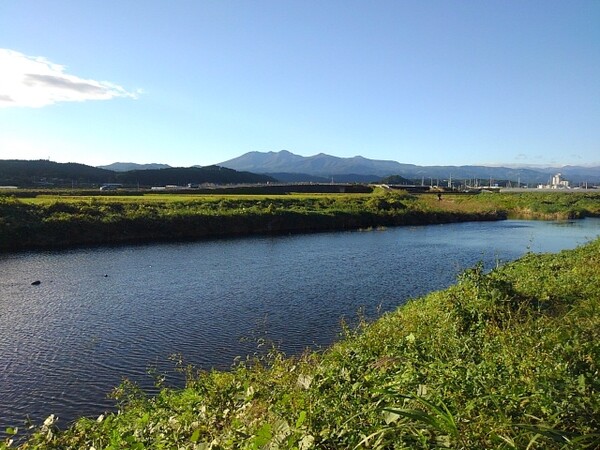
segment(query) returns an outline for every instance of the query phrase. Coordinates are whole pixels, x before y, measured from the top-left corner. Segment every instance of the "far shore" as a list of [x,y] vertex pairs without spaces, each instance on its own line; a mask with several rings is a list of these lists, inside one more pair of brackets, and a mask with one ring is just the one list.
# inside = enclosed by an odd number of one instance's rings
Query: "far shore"
[[303,194],[283,195],[197,195],[181,194],[93,196],[89,195],[65,196],[38,195],[27,198],[0,196],[0,251],[16,251],[29,249],[68,248],[80,246],[111,245],[156,242],[183,241],[239,236],[343,231],[407,225],[411,226],[474,221],[489,221],[513,218],[555,220],[600,216],[600,193],[538,193],[534,192],[512,193],[481,193],[469,196],[443,192],[439,195],[413,194],[403,191],[377,189],[372,193]]

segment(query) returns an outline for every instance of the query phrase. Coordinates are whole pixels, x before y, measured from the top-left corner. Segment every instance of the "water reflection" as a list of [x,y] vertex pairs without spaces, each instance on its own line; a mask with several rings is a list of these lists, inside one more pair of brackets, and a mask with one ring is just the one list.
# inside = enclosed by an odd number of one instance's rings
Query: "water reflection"
[[[95,416],[113,404],[105,395],[126,376],[150,388],[153,380],[145,374],[150,366],[164,372],[173,368],[168,356],[180,352],[188,362],[204,368],[228,368],[236,356],[256,352],[256,337],[271,339],[287,353],[300,353],[305,347],[329,345],[337,336],[341,317],[353,318],[361,308],[367,317],[374,317],[381,311],[391,310],[407,300],[451,284],[459,272],[481,260],[487,267],[516,258],[529,250],[554,252],[575,246],[599,234],[600,220],[588,220],[562,223],[510,221],[395,228],[387,230],[236,239],[189,243],[82,249],[57,252],[33,252],[0,256],[0,429],[18,424],[28,415],[37,423],[52,412],[59,416],[63,425],[80,414]],[[40,286],[31,286],[33,280],[41,280]]]

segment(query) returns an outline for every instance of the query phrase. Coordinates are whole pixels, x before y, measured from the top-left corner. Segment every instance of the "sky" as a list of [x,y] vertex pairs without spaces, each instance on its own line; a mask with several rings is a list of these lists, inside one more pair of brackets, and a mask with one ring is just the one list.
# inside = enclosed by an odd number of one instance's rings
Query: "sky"
[[163,163],[179,167],[216,164],[252,151],[288,151],[305,157],[321,153],[342,157],[358,156],[421,165],[600,165],[600,0],[459,0],[146,0],[142,2],[117,0],[0,0],[0,159],[40,159],[98,165],[116,162]]

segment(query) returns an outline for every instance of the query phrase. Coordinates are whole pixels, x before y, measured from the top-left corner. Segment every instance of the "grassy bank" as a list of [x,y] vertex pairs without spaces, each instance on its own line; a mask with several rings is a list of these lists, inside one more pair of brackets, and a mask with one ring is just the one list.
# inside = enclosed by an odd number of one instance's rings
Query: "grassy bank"
[[[521,192],[501,193],[483,193],[476,195],[469,195],[443,194],[444,200],[440,206],[456,210],[474,211],[485,206],[505,213],[508,218],[521,219],[558,220],[575,219],[592,216],[600,217],[600,192],[594,191],[571,191],[541,192],[533,190],[525,190]],[[430,197],[429,202],[436,201]]]
[[156,195],[93,197],[42,196],[23,198],[0,197],[0,249],[10,250],[27,248],[58,247],[77,245],[195,239],[212,237],[255,234],[305,232],[329,230],[339,230],[398,225],[441,223],[472,220],[496,220],[504,216],[495,207],[482,204],[470,211],[442,206],[444,202],[432,203],[402,192],[379,192],[372,194],[316,194],[259,196],[191,195]]
[[348,329],[342,341],[325,351],[288,359],[275,349],[235,366],[230,372],[199,372],[181,365],[189,380],[185,389],[163,388],[157,396],[147,397],[127,381],[115,390],[120,412],[91,419],[82,419],[66,431],[57,431],[51,417],[21,449],[186,449],[269,448],[300,449],[406,448],[415,449],[448,448],[560,449],[599,448],[600,442],[600,239],[581,248],[552,255],[529,255],[485,275],[479,266],[464,272],[455,286],[411,302],[371,324],[362,323],[357,329]]
[[369,194],[227,195],[180,195],[172,194],[150,195],[88,196],[40,195],[23,198],[0,196],[0,250],[106,244],[195,239],[224,236],[342,230],[386,226],[428,224],[478,220],[496,220],[508,217],[544,219],[565,219],[600,215],[600,193],[537,193],[464,195],[443,194],[441,201],[437,195],[410,195],[404,192],[378,190]]

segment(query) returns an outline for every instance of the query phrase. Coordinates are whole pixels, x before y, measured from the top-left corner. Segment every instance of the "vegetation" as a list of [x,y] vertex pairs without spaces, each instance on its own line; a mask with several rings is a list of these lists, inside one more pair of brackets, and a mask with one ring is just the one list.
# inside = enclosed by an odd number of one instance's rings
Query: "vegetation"
[[[157,396],[147,396],[128,380],[114,390],[119,412],[81,419],[65,431],[58,431],[53,415],[19,448],[28,449],[276,449],[421,449],[442,448],[465,449],[577,449],[600,448],[600,239],[577,249],[553,255],[530,255],[486,274],[479,265],[463,273],[455,286],[411,302],[369,324],[363,321],[356,329],[346,329],[344,339],[325,351],[289,358],[274,349],[236,364],[230,372],[199,371],[179,363],[188,380],[185,389],[162,388]],[[9,428],[8,433],[18,436],[21,431]]]
[[453,207],[450,202],[433,202],[401,191],[389,192],[379,191],[373,194],[281,195],[263,196],[191,195],[91,196],[38,196],[31,198],[0,197],[0,249],[15,249],[165,240],[187,239],[260,233],[281,233],[353,229],[395,225],[440,223],[473,220],[496,220],[504,217],[504,213],[492,205],[480,204],[470,210]]
[[388,184],[410,185],[414,184],[413,181],[403,177],[399,175],[391,175],[381,179],[381,183]]
[[600,216],[600,191],[539,192],[533,191],[525,191],[518,193],[483,193],[475,196],[465,195],[443,195],[447,203],[453,203],[455,208],[468,210],[477,209],[483,204],[493,207],[505,212],[509,218],[557,220],[582,218],[588,216]]
[[497,194],[484,193],[476,195],[454,194],[427,194],[411,195],[406,192],[379,189],[369,194],[226,195],[163,194],[127,195],[37,195],[29,191],[19,191],[22,197],[0,196],[0,250],[170,240],[186,240],[213,237],[265,233],[283,233],[354,229],[387,226],[441,223],[475,220],[496,220],[506,218],[568,219],[600,215],[600,193],[546,193],[530,192],[514,194]]
[[22,186],[49,185],[57,183],[61,185],[69,185],[83,183],[98,183],[115,182],[114,177],[115,173],[111,171],[76,163],[69,163],[63,164],[45,160],[30,161],[18,160],[0,160],[0,185],[15,185]]

